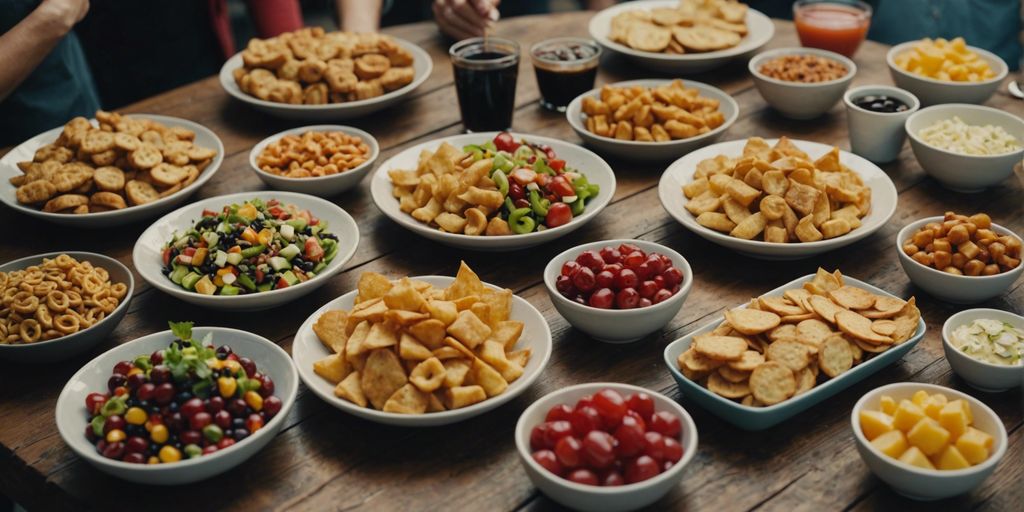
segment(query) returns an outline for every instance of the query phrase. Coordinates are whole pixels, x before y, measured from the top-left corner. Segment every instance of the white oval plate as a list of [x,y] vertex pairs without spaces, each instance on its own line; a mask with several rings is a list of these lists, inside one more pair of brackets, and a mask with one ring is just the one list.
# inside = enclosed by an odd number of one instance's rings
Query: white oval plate
[[[696,218],[683,207],[687,201],[681,187],[691,182],[698,162],[722,154],[732,157],[740,156],[747,140],[735,140],[716,144],[699,149],[672,163],[664,173],[659,184],[659,196],[663,206],[675,219],[692,232],[710,241],[752,257],[771,260],[788,260],[806,258],[851,244],[877,231],[889,220],[895,211],[897,203],[897,191],[892,181],[880,168],[860,156],[840,150],[840,161],[859,175],[872,192],[871,208],[867,215],[861,219],[862,225],[848,234],[832,239],[809,242],[779,244],[752,240],[745,240],[712,230],[697,223]],[[832,149],[831,145],[799,140],[791,140],[797,147],[810,155],[814,160]],[[767,139],[768,145],[774,145],[777,139]]]
[[[10,178],[23,175],[16,164],[22,161],[31,161],[37,149],[56,140],[63,130],[63,125],[34,136],[11,150],[0,159],[0,202],[17,211],[57,224],[81,228],[105,228],[132,223],[164,213],[185,201],[188,197],[213,177],[220,167],[225,155],[224,145],[214,132],[199,124],[188,120],[167,116],[147,114],[131,114],[124,117],[153,120],[170,127],[181,127],[191,130],[196,134],[195,143],[201,146],[214,149],[218,152],[208,167],[201,173],[194,183],[171,195],[140,206],[132,206],[119,210],[78,215],[47,212],[18,203],[16,196],[16,187],[9,182]],[[97,124],[93,118],[92,123]]]
[[[566,117],[573,130],[590,146],[600,152],[627,160],[640,161],[663,161],[680,157],[700,147],[716,141],[737,120],[739,113],[739,106],[731,96],[720,89],[703,83],[685,80],[684,83],[687,88],[695,88],[701,91],[699,95],[720,101],[720,110],[725,118],[725,122],[717,128],[706,133],[685,139],[659,142],[626,141],[594,134],[586,129],[584,116],[582,112],[582,102],[585,97],[599,97],[601,88],[596,88],[575,98],[566,109]],[[629,87],[633,86],[656,87],[672,83],[672,79],[641,79],[610,84],[615,87]]]
[[613,41],[609,37],[612,19],[620,13],[639,9],[648,10],[656,8],[675,7],[679,4],[678,0],[640,0],[621,4],[604,9],[593,16],[589,24],[589,34],[606,50],[624,55],[635,62],[656,71],[671,73],[696,73],[709,70],[723,65],[732,60],[748,57],[763,47],[772,39],[775,29],[772,20],[760,12],[753,9],[748,9],[746,20],[748,32],[737,46],[724,50],[700,53],[676,54],[659,53],[639,51]]
[[371,193],[375,204],[385,215],[402,226],[426,238],[457,248],[486,251],[517,250],[541,244],[563,236],[581,227],[599,214],[610,202],[615,192],[616,182],[613,170],[600,156],[580,146],[557,139],[511,132],[516,141],[524,139],[532,143],[549,145],[567,164],[586,176],[589,182],[600,186],[600,193],[587,203],[584,213],[563,226],[525,234],[498,236],[473,236],[443,232],[420,222],[399,209],[399,200],[392,195],[392,184],[387,172],[391,169],[416,169],[421,151],[425,150],[434,151],[445,141],[458,148],[471,144],[479,144],[493,139],[498,132],[480,132],[444,137],[410,147],[387,160],[378,167],[371,179]]
[[253,360],[259,369],[274,380],[275,393],[282,401],[281,411],[254,434],[230,447],[212,454],[168,464],[135,464],[108,459],[100,455],[84,435],[88,416],[85,407],[85,397],[92,392],[104,392],[113,367],[118,361],[131,360],[140,355],[147,355],[168,345],[175,338],[169,330],[148,335],[117,346],[91,360],[69,379],[58,398],[55,417],[59,432],[64,441],[76,454],[101,471],[132,482],[155,485],[178,485],[206,479],[235,467],[259,451],[274,438],[283,426],[296,398],[298,382],[293,364],[285,351],[264,337],[238,330],[219,327],[194,327],[194,335],[200,339],[208,333],[213,333],[213,343],[217,346],[227,344],[237,353]]
[[[250,166],[259,178],[275,190],[289,191],[314,195],[320,197],[331,197],[346,191],[359,184],[374,166],[380,150],[377,140],[367,132],[353,127],[338,125],[314,125],[295,128],[283,131],[268,137],[253,147],[249,159]],[[288,135],[300,136],[307,132],[340,132],[361,138],[370,149],[370,154],[364,163],[354,168],[332,175],[316,177],[294,178],[272,174],[262,170],[257,164],[257,159],[267,146]]]
[[[516,345],[516,349],[531,348],[531,356],[522,376],[510,385],[504,393],[464,408],[440,412],[412,415],[385,412],[362,407],[334,395],[335,385],[314,373],[313,363],[332,354],[319,340],[312,327],[323,312],[339,309],[351,310],[358,291],[354,290],[320,307],[302,324],[295,336],[292,348],[292,355],[303,383],[328,404],[359,417],[379,423],[402,426],[421,427],[451,424],[485,413],[513,399],[524,391],[537,379],[549,360],[552,350],[552,338],[547,322],[538,310],[521,297],[513,295],[510,319],[524,322],[522,335]],[[455,279],[447,276],[421,276],[410,278],[424,281],[439,287],[446,287]],[[490,288],[499,289],[493,285],[484,283]]]
[[[186,302],[213,309],[232,311],[254,311],[283,305],[311,292],[328,282],[330,277],[340,272],[343,266],[355,253],[359,240],[358,226],[350,215],[340,207],[323,199],[292,192],[268,191],[253,191],[213,197],[190,204],[161,218],[143,232],[136,243],[133,252],[133,264],[143,279],[156,288]],[[206,295],[186,290],[173,282],[161,272],[163,248],[175,233],[189,229],[205,209],[220,211],[224,206],[257,198],[265,200],[275,199],[310,211],[323,222],[327,222],[327,231],[338,236],[339,251],[326,269],[312,279],[294,286],[265,292],[234,296]]]
[[349,102],[318,105],[297,105],[273,102],[259,99],[242,91],[234,81],[233,70],[243,66],[241,51],[228,59],[221,68],[219,75],[221,85],[228,94],[260,111],[286,119],[330,121],[351,119],[367,115],[394,105],[416,89],[430,76],[433,66],[432,58],[421,48],[411,42],[395,37],[396,42],[413,54],[414,81],[406,86],[374,98]]

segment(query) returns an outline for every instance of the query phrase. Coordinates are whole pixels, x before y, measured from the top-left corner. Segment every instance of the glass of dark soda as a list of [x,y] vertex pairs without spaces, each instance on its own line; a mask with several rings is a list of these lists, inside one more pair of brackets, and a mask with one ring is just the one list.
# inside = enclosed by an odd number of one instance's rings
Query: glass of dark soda
[[453,65],[455,82],[460,110],[465,129],[470,132],[501,131],[510,129],[515,105],[515,93],[520,55],[519,46],[515,41],[492,37],[467,39],[454,44],[449,51]]
[[571,37],[560,37],[542,41],[533,45],[530,52],[541,97],[541,106],[549,110],[564,112],[571,101],[576,97],[590,90],[594,86],[601,48],[592,41],[587,39]]

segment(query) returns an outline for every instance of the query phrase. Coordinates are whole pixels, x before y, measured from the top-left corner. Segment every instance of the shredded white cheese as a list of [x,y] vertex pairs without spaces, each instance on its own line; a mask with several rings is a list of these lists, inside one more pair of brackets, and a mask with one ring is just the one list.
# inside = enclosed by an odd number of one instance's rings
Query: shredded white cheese
[[995,155],[1008,153],[1018,150],[1021,146],[1014,136],[1008,133],[1001,126],[986,125],[982,126],[968,125],[958,117],[938,121],[926,128],[920,130],[919,135],[925,143],[938,148],[953,152],[969,155]]

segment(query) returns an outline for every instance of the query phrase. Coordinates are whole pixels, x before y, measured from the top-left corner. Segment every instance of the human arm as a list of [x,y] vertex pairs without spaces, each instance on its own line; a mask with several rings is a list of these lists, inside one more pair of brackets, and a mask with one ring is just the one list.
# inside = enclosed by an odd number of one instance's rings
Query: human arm
[[54,48],[59,42],[85,15],[89,8],[89,0],[44,0],[39,6],[20,22],[0,37],[0,62],[5,63],[0,68],[0,101],[6,99],[32,72]]
[[340,18],[339,25],[343,31],[356,32],[377,32],[380,27],[380,22],[382,6],[382,0],[335,0],[338,14]]
[[435,19],[441,31],[455,39],[463,39],[483,36],[486,31],[491,28],[499,16],[498,9],[499,0],[434,0],[432,7]]

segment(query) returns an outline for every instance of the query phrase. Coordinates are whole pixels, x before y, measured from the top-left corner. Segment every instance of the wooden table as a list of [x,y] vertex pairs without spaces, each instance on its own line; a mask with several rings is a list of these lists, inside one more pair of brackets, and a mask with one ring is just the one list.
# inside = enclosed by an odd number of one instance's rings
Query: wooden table
[[[683,230],[659,205],[656,188],[663,167],[612,161],[619,181],[614,202],[593,223],[567,237],[541,247],[509,255],[457,251],[414,236],[381,215],[371,203],[368,180],[336,201],[360,222],[362,242],[347,270],[317,292],[291,304],[262,314],[218,313],[191,306],[152,289],[136,275],[137,290],[129,313],[110,339],[88,356],[44,367],[0,365],[0,491],[32,510],[106,509],[249,510],[265,509],[468,510],[550,509],[557,507],[530,484],[515,452],[512,434],[517,417],[534,399],[565,386],[592,381],[617,381],[643,386],[679,399],[679,393],[661,358],[666,344],[739,303],[822,266],[864,280],[903,297],[916,294],[929,329],[924,340],[900,362],[773,429],[756,433],[743,432],[684,400],[699,427],[700,447],[681,484],[655,507],[662,510],[809,510],[925,508],[896,495],[870,473],[855,451],[848,412],[863,392],[897,380],[935,383],[967,391],[997,410],[1009,433],[1010,449],[997,471],[977,491],[939,504],[944,509],[1017,510],[1024,498],[1024,433],[1020,392],[981,394],[953,375],[943,356],[939,331],[946,318],[962,308],[934,300],[911,285],[897,261],[893,240],[900,226],[926,215],[984,210],[1018,233],[1024,232],[1021,184],[1012,178],[983,194],[967,195],[944,190],[924,174],[906,147],[897,162],[884,166],[901,194],[894,219],[876,234],[845,249],[800,262],[770,262],[748,259]],[[303,389],[282,433],[242,467],[188,489],[131,485],[97,472],[65,446],[54,425],[54,404],[66,380],[86,361],[110,347],[165,328],[169,319],[250,330],[290,348],[295,329],[320,305],[353,289],[360,271],[379,271],[395,275],[454,274],[460,257],[466,259],[484,280],[511,288],[546,316],[556,341],[554,355],[538,382],[522,396],[492,412],[453,426],[418,429],[396,428],[363,421],[335,409]],[[662,333],[625,347],[598,343],[575,331],[554,311],[540,278],[545,263],[558,252],[585,242],[613,238],[638,238],[666,243],[690,259],[697,281],[682,311]],[[130,106],[125,111],[175,115],[207,125],[221,137],[228,152],[221,171],[196,195],[201,198],[263,188],[246,161],[251,146],[269,134],[300,124],[264,116],[229,98],[212,77]],[[423,46],[436,62],[433,74],[406,104],[352,123],[377,136],[385,159],[408,146],[462,131],[445,43],[428,22],[386,30]],[[789,121],[768,109],[750,81],[744,62],[693,78],[719,86],[737,98],[742,114],[725,139],[786,135],[849,147],[842,106],[814,122]],[[114,230],[78,231],[46,224],[2,208],[0,218],[10,240],[0,245],[0,261],[61,249],[100,251],[130,265],[132,247],[144,224]],[[521,64],[514,126],[517,130],[579,142],[562,115],[541,110],[531,65]],[[496,33],[519,41],[523,48],[552,34],[585,36],[588,12],[502,20]],[[856,84],[890,83],[883,45],[867,42],[858,54]],[[626,61],[609,56],[603,61],[598,83],[650,76]],[[1024,291],[1018,286],[986,306],[1019,312],[1024,309]],[[793,25],[778,21],[773,47],[797,45]],[[1020,115],[1023,106],[1001,90],[988,104]]]

